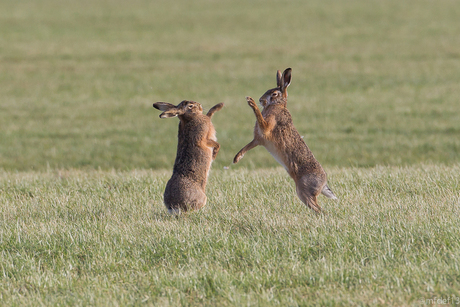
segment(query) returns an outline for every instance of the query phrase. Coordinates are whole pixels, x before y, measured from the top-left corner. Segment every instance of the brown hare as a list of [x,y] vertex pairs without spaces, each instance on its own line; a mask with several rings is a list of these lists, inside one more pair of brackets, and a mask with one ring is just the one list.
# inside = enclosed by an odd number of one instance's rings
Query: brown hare
[[176,214],[190,210],[196,210],[205,206],[207,198],[205,192],[208,176],[212,162],[216,157],[220,147],[216,140],[216,132],[211,120],[214,113],[223,107],[223,103],[218,104],[211,108],[205,116],[202,107],[198,102],[184,100],[176,106],[169,103],[161,102],[154,103],[153,106],[161,111],[160,118],[169,118],[177,116],[180,120],[179,124],[177,152],[172,175],[166,186],[164,194],[164,203],[167,208],[169,213]]
[[297,194],[301,201],[316,212],[321,212],[321,208],[317,202],[317,196],[321,193],[327,197],[333,199],[337,199],[327,184],[326,174],[319,162],[316,159],[294,126],[292,120],[291,116],[287,108],[287,88],[290,84],[291,80],[291,68],[287,68],[282,74],[278,69],[277,74],[277,87],[266,91],[259,100],[263,109],[261,113],[255,102],[251,97],[246,97],[248,104],[253,110],[256,118],[256,122],[254,130],[254,139],[239,151],[234,158],[233,163],[237,163],[242,158],[246,152],[259,145],[264,146],[270,153],[286,170],[295,181]]

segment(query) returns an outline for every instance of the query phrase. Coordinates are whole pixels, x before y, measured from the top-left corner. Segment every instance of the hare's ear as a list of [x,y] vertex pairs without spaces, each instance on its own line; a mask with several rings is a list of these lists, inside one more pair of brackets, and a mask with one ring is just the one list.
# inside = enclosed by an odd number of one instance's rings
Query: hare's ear
[[215,112],[216,112],[223,108],[224,104],[225,103],[220,103],[214,106],[208,111],[206,115],[211,118]]
[[167,111],[173,108],[175,108],[177,107],[171,104],[166,102],[157,102],[153,104],[153,107],[161,111]]
[[282,74],[280,70],[279,71],[278,69],[276,78],[277,80],[277,87],[281,88],[282,86],[283,81],[282,80]]
[[292,69],[291,68],[287,68],[283,73],[281,79],[281,83],[279,86],[283,94],[287,94],[287,87],[290,85],[291,81],[291,73]]
[[154,105],[152,106],[161,111],[163,111],[164,112],[160,114],[160,118],[168,118],[177,116],[180,113],[178,108],[175,106],[169,103],[163,102],[158,102],[153,104]]

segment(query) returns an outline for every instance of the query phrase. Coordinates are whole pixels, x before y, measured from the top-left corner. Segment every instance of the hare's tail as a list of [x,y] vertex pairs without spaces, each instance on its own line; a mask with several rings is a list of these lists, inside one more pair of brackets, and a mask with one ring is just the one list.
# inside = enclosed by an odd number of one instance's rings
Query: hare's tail
[[181,211],[178,207],[177,209],[169,208],[168,211],[168,213],[172,215],[177,216],[182,215],[180,214],[184,211]]
[[323,188],[321,192],[324,195],[328,198],[333,199],[337,199],[337,198],[330,188],[329,188],[327,184],[323,187]]

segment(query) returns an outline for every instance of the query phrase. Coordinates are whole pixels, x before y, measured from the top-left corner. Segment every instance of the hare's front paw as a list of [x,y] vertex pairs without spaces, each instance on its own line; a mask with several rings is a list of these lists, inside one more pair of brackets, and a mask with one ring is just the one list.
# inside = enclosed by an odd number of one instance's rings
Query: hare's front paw
[[213,150],[212,157],[213,162],[216,158],[219,151],[219,148],[214,148]]
[[234,158],[233,163],[235,164],[239,162],[239,160],[244,156],[239,152]]
[[248,103],[248,105],[252,108],[257,108],[257,104],[256,103],[253,99],[254,98],[252,98],[248,96],[247,98],[246,96],[246,99]]

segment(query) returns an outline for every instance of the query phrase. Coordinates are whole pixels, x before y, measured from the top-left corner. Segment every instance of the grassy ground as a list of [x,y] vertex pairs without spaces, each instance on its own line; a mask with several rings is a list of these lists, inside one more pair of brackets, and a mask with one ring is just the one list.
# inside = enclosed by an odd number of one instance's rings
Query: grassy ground
[[[324,1],[163,0],[103,1],[12,1],[0,1],[0,305],[265,305],[404,305],[443,304],[433,300],[459,297],[459,193],[460,115],[458,101],[460,90],[460,3],[454,0]],[[328,173],[331,187],[341,200],[319,199],[327,214],[316,216],[297,200],[292,182],[263,148],[252,149],[241,162],[225,170],[238,150],[252,139],[253,115],[244,98],[249,95],[257,99],[267,89],[275,86],[275,70],[293,67],[288,106],[298,129]],[[162,193],[171,171],[176,149],[177,119],[161,120],[151,103],[158,101],[179,102],[184,99],[200,101],[206,110],[219,101],[227,106],[213,118],[221,148],[208,185],[208,207],[177,219],[168,215],[162,204]]]
[[168,173],[142,170],[126,172],[83,172],[78,170],[46,173],[4,173],[0,178],[1,225],[0,230],[1,262],[0,298],[4,305],[111,305],[236,305],[286,306],[309,305],[418,305],[434,297],[460,297],[460,229],[460,166],[444,167],[426,165],[408,168],[334,169],[330,170],[331,184],[340,200],[336,202],[321,197],[320,201],[327,214],[316,215],[297,200],[292,182],[283,169],[251,171],[243,170],[213,171],[208,188],[208,204],[203,210],[177,218],[168,215],[162,203],[163,188],[168,178]]
[[[254,117],[243,97],[250,95],[257,99],[266,89],[275,86],[276,69],[293,68],[289,105],[298,129],[323,164],[337,166],[410,165],[420,163],[456,163],[460,154],[460,116],[458,110],[460,75],[459,4],[456,0],[434,1],[239,1],[75,1],[44,0],[40,1],[0,1],[0,167],[9,170],[44,170],[50,168],[100,168],[105,169],[170,168],[175,153],[177,121],[160,120],[151,103],[157,101],[179,102],[184,99],[200,101],[206,109],[218,102],[226,102],[226,108],[214,118],[222,151],[215,164],[218,169],[230,164],[235,153],[251,139]],[[276,162],[263,150],[256,149],[240,166],[252,168],[276,166]]]

